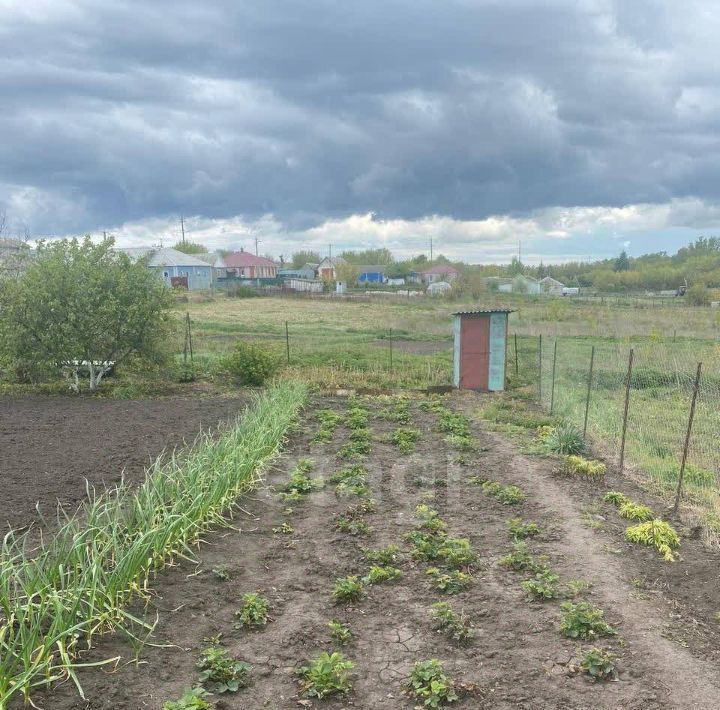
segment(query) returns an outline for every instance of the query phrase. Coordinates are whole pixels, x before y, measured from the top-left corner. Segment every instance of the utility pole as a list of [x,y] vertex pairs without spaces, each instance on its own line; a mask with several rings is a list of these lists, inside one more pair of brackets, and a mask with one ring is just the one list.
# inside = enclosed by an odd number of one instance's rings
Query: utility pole
[[429,243],[430,249],[430,262],[434,261],[433,260],[433,240],[431,236],[430,239],[430,245]]
[[185,243],[185,233],[184,222],[184,218],[182,215],[180,221],[181,222],[182,242],[184,245]]
[[521,241],[519,241],[518,244],[518,263],[521,264]]
[[329,259],[332,259],[332,244],[329,244]]
[[260,241],[257,236],[254,236],[255,248],[255,255],[258,256],[259,256],[259,246]]

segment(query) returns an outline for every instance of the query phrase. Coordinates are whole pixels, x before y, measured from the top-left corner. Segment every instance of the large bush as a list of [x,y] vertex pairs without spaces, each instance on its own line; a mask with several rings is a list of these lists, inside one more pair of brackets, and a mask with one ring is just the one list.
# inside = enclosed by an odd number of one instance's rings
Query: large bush
[[689,288],[686,293],[686,300],[690,305],[697,306],[706,306],[710,304],[711,299],[709,290],[704,284],[698,283]]
[[166,343],[169,321],[170,295],[163,283],[144,261],[132,262],[126,254],[115,252],[112,238],[96,244],[87,236],[84,240],[56,240],[39,244],[36,257],[20,278],[6,282],[0,292],[0,356],[14,363],[17,372],[32,379],[32,373],[48,368],[59,370],[69,377],[74,389],[79,389],[81,378],[88,377],[90,390],[96,390],[104,376],[116,365],[134,356],[154,358]]
[[250,343],[241,341],[236,344],[234,351],[223,359],[222,366],[224,370],[244,385],[261,386],[279,370],[280,364],[280,358],[266,346],[258,343]]

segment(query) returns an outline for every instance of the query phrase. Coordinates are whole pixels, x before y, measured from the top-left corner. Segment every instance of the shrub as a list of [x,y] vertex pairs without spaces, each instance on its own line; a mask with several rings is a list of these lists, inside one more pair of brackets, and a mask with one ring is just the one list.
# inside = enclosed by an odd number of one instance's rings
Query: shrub
[[262,386],[277,372],[280,366],[280,359],[270,350],[262,344],[241,341],[236,344],[233,352],[223,358],[221,362],[223,369],[236,379],[242,384],[253,386]]
[[539,438],[544,447],[549,451],[560,454],[569,455],[575,455],[582,454],[585,450],[585,443],[581,431],[573,424],[567,422],[555,426],[545,427],[541,427],[539,431]]
[[213,705],[205,699],[208,694],[203,688],[195,688],[185,692],[180,699],[173,701],[166,701],[163,705],[163,710],[212,710]]
[[675,530],[667,523],[659,519],[655,519],[628,528],[625,533],[625,536],[628,541],[655,547],[660,553],[666,561],[674,561],[677,557],[676,549],[680,546],[679,538]]
[[596,648],[590,648],[584,655],[580,665],[581,669],[596,681],[604,680],[616,677],[617,674],[615,665],[616,657],[613,653]]
[[239,624],[243,626],[262,626],[266,624],[268,620],[269,602],[258,593],[245,593],[242,598],[242,606],[235,614],[239,621]]
[[454,702],[458,697],[454,689],[454,683],[444,672],[442,663],[435,659],[416,663],[406,684],[409,694],[422,703],[424,707],[437,708],[446,703]]
[[586,459],[581,456],[575,455],[566,456],[564,471],[571,475],[578,475],[593,479],[598,479],[603,477],[606,472],[606,468],[605,464],[599,461]]
[[219,694],[229,692],[235,692],[248,684],[248,674],[251,666],[245,662],[239,661],[231,657],[226,649],[214,647],[204,649],[201,658],[198,662],[198,667],[201,671],[200,681],[210,692]]
[[351,689],[351,684],[347,672],[354,667],[354,663],[348,660],[339,651],[330,654],[323,652],[306,666],[300,668],[297,673],[303,681],[302,686],[302,693],[307,696],[321,699],[331,695],[345,693]]
[[334,601],[338,603],[347,602],[355,602],[361,600],[364,594],[364,587],[358,575],[350,576],[336,579],[332,595]]
[[560,606],[564,613],[561,622],[560,630],[565,637],[576,639],[591,639],[600,636],[616,635],[616,631],[604,621],[604,612],[586,602],[579,602],[575,604],[571,602],[565,602]]
[[465,642],[471,639],[476,634],[471,624],[462,611],[459,614],[454,611],[448,602],[437,602],[432,605],[431,614],[434,624],[434,629],[444,631],[452,640],[460,642]]
[[643,522],[651,520],[655,517],[653,511],[647,506],[636,504],[630,501],[629,501],[620,506],[619,511],[620,516],[627,519],[636,520]]

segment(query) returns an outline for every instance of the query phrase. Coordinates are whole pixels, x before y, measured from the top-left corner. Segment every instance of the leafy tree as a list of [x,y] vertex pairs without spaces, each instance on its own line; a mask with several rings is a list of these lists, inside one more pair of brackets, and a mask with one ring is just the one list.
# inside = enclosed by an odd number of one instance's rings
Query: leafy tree
[[619,272],[628,271],[630,268],[630,262],[627,254],[625,250],[623,250],[615,261],[614,271]]
[[318,264],[322,259],[318,252],[302,250],[292,254],[292,269],[299,269],[308,263]]
[[689,304],[695,306],[705,306],[709,305],[711,300],[709,292],[706,286],[701,283],[699,283],[692,286],[687,290],[686,299]]
[[344,251],[341,256],[350,263],[358,265],[388,265],[394,263],[394,258],[391,252],[385,248],[379,248],[360,251]]
[[173,248],[186,254],[203,254],[208,252],[207,248],[203,245],[199,243],[188,241],[180,241],[175,244]]
[[515,257],[513,257],[510,265],[508,268],[508,275],[513,276],[524,273],[524,267],[521,261]]
[[36,257],[21,278],[7,283],[0,294],[0,348],[12,361],[48,365],[57,368],[71,380],[71,388],[79,390],[81,374],[89,373],[89,390],[96,391],[104,376],[113,366],[134,355],[149,357],[159,353],[169,325],[170,293],[144,259],[134,263],[127,255],[113,250],[114,239],[107,239],[95,245],[89,236],[82,239],[62,240],[39,243]]

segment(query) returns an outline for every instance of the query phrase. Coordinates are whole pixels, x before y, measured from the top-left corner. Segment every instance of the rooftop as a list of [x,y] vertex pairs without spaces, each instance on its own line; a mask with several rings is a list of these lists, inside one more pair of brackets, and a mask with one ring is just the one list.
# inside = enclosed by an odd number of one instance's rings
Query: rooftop
[[148,265],[154,267],[174,266],[203,267],[209,267],[208,263],[192,255],[186,254],[173,248],[137,247],[135,248],[120,248],[115,251],[127,254],[131,259],[138,260],[144,258],[148,258]]
[[455,273],[459,273],[458,269],[448,264],[439,264],[421,272],[421,273],[426,274],[438,274]]
[[223,261],[226,267],[231,268],[236,268],[254,266],[258,266],[273,267],[277,268],[277,264],[271,260],[264,257],[257,256],[245,251],[239,251],[226,256]]
[[515,312],[514,309],[496,308],[494,309],[482,309],[470,311],[466,311],[456,312],[452,314],[457,316],[470,315],[483,315],[495,313],[510,313]]

